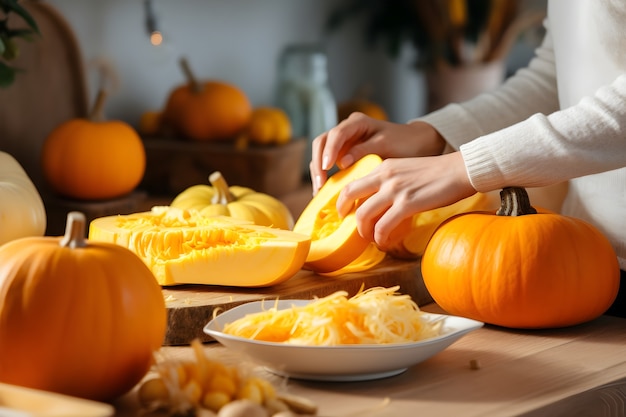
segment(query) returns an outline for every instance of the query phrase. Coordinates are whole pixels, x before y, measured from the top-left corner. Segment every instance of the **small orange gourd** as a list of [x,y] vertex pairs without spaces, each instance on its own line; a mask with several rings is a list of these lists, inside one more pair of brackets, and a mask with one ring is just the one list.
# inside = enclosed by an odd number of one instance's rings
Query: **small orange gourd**
[[457,215],[444,222],[433,235],[422,258],[422,273],[425,284],[433,299],[447,312],[510,328],[550,328],[574,325],[594,319],[604,313],[616,297],[619,285],[619,268],[616,254],[606,237],[593,226],[579,219],[543,210],[536,210],[531,206],[525,189],[512,187],[503,189],[501,207],[497,212],[475,212]]
[[0,361],[0,382],[13,384],[95,400],[109,401],[127,392],[142,379],[151,366],[154,352],[161,347],[165,334],[167,318],[163,296],[154,276],[141,259],[127,249],[113,244],[85,241],[85,219],[83,213],[71,212],[68,216],[67,230],[64,237],[25,237],[11,241],[0,247]]
[[234,140],[249,122],[252,112],[252,106],[247,96],[239,87],[223,81],[211,80],[202,82],[196,79],[187,61],[183,58],[180,62],[187,79],[187,84],[176,87],[169,95],[166,104],[163,117],[165,122],[179,134],[185,138],[196,141]]
[[338,103],[337,110],[338,122],[348,118],[353,112],[359,112],[378,120],[388,120],[388,116],[387,113],[381,105],[370,98],[371,92],[371,85],[366,84],[359,87],[352,97]]
[[117,120],[105,120],[102,110],[107,93],[102,89],[98,95],[92,112],[89,118],[78,118],[69,120],[56,127],[47,137],[42,147],[42,169],[46,179],[54,191],[63,196],[83,200],[100,200],[121,197],[133,191],[140,182],[145,172],[146,158],[144,146],[137,132],[127,123]]
[[282,145],[288,143],[292,138],[292,126],[288,115],[283,109],[270,106],[261,106],[254,109],[249,122],[243,132],[237,139],[237,149],[244,149],[251,143],[264,146],[271,145]]

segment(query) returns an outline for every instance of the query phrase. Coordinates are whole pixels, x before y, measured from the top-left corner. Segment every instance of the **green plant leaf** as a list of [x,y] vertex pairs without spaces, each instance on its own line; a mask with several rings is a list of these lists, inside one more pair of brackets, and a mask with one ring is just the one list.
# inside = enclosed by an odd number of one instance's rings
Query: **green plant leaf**
[[20,5],[17,0],[0,0],[0,4],[6,15],[10,12],[14,12],[20,16],[29,26],[35,33],[40,33],[38,26],[34,18],[30,14],[27,10]]
[[2,62],[0,62],[0,88],[6,88],[10,86],[14,82],[16,73],[16,69],[8,66]]

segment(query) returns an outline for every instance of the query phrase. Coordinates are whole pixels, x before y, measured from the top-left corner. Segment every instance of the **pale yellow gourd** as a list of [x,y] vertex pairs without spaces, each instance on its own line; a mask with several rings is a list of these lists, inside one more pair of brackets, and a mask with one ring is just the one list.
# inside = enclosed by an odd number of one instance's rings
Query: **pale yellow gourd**
[[10,154],[0,151],[0,245],[17,238],[33,236],[43,236],[45,232],[47,221],[45,208],[39,192],[26,172],[17,160]]
[[290,211],[284,203],[270,195],[258,192],[248,187],[236,186],[229,186],[220,172],[216,171],[209,176],[210,185],[200,184],[189,187],[176,196],[169,206],[185,210],[196,210],[204,216],[228,216],[249,221],[259,225],[279,228],[280,229],[291,230],[294,224],[294,220]]

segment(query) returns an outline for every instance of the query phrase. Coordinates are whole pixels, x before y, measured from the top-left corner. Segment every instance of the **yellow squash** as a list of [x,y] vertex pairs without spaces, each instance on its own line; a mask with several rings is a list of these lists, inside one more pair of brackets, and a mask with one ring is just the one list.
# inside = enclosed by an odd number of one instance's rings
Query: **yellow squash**
[[258,225],[236,218],[220,216],[207,217],[193,210],[182,210],[170,207],[155,207],[149,212],[97,218],[90,223],[89,240],[111,242],[128,248],[139,256],[153,272],[159,284],[165,286],[181,284],[199,284],[250,287],[260,287],[274,285],[290,278],[302,268],[310,247],[310,240],[308,236],[285,230]]
[[211,186],[203,184],[192,186],[177,195],[170,205],[172,207],[187,210],[196,210],[204,216],[228,216],[246,220],[262,226],[269,226],[287,230],[291,230],[294,224],[292,215],[288,208],[279,200],[269,195],[257,192],[247,187],[235,186],[229,186],[220,172],[214,172],[209,178]]
[[416,259],[422,255],[428,241],[437,227],[450,216],[472,210],[489,208],[490,202],[486,195],[478,194],[446,207],[418,213],[405,221],[392,232],[390,239],[392,245],[383,252],[372,243],[362,238],[358,233],[355,215],[356,206],[347,216],[341,219],[336,211],[336,203],[340,192],[348,183],[369,173],[381,163],[382,159],[375,155],[367,155],[352,166],[331,176],[318,193],[305,208],[294,226],[293,230],[311,236],[311,248],[305,264],[306,268],[322,274],[333,275],[370,269],[382,261],[385,253],[397,258],[406,259]]
[[450,217],[457,214],[471,211],[484,210],[491,208],[492,204],[489,195],[481,193],[477,193],[473,195],[448,206],[415,214],[394,230],[390,239],[392,243],[387,251],[391,256],[401,259],[416,259],[422,256],[425,250],[429,240],[439,225]]
[[357,259],[368,248],[369,242],[358,234],[354,209],[343,218],[339,217],[336,208],[337,199],[341,190],[349,183],[367,174],[383,161],[378,155],[367,155],[348,168],[333,174],[304,209],[294,226],[293,231],[311,236],[311,247],[305,264],[306,268],[317,272],[328,273],[340,270]]

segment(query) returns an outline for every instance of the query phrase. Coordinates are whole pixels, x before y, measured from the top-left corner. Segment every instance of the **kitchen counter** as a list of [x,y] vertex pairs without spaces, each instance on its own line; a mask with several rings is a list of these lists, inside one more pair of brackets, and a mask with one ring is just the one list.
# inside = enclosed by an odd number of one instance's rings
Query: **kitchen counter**
[[[428,416],[498,417],[519,416],[529,417],[592,416],[626,416],[626,319],[604,316],[589,323],[568,328],[551,330],[510,330],[488,325],[465,336],[440,353],[396,376],[379,380],[360,382],[311,382],[294,380],[286,381],[288,391],[311,399],[319,405],[319,415],[340,417],[357,416],[377,417]],[[205,344],[208,354],[229,363],[245,363],[244,358],[214,342]],[[117,417],[137,415],[134,393],[130,392],[116,404]],[[180,358],[193,357],[190,346],[162,347],[165,357]],[[286,383],[282,379],[254,365],[249,365],[277,384]],[[440,313],[440,309],[435,303],[421,307],[424,311]],[[470,366],[474,360],[479,366]]]

